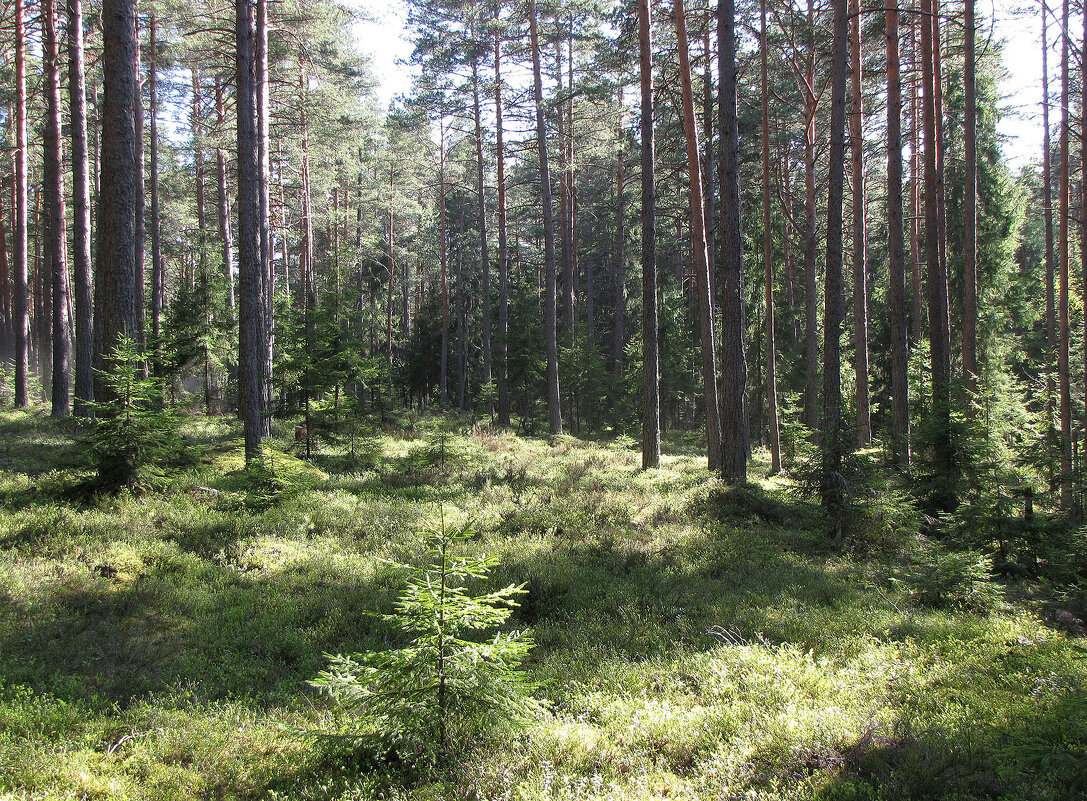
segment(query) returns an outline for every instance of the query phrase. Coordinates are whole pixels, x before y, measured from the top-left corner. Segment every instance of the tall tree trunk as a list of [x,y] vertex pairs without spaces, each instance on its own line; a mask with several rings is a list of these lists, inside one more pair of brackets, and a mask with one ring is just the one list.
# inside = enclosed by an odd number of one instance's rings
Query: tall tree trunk
[[1059,137],[1060,159],[1058,226],[1059,225],[1059,293],[1058,306],[1059,328],[1058,377],[1060,399],[1061,439],[1061,507],[1068,510],[1072,505],[1072,442],[1071,415],[1069,317],[1069,243],[1068,226],[1069,204],[1069,132],[1068,111],[1070,99],[1069,74],[1069,0],[1064,0],[1062,16],[1061,85],[1061,124]]
[[[313,353],[316,343],[316,313],[315,254],[309,152],[309,134],[306,91],[307,85],[304,64],[299,64],[299,80],[301,136],[300,140],[301,158],[300,206],[303,240],[300,255],[302,262],[304,306],[304,335],[308,353]],[[311,440],[310,418],[313,383],[312,360],[308,360],[304,376],[304,394],[307,458],[311,457]]]
[[[938,44],[933,0],[922,0],[922,13],[928,20],[922,20],[921,50],[924,91],[923,107],[925,192],[925,248],[928,273],[930,354],[931,358],[933,414],[936,418],[936,431],[933,444],[935,467],[938,475],[950,478],[951,464],[950,419],[950,335],[947,268],[943,256],[940,205],[940,129],[937,119],[939,113],[935,66]],[[945,482],[934,501],[939,509],[950,509],[954,503]]]
[[[10,265],[8,259],[6,225],[2,186],[2,180],[0,180],[0,362],[8,363],[14,354],[13,340],[11,305]],[[13,126],[13,115],[9,115],[8,122],[9,127]]]
[[67,0],[67,25],[69,97],[72,156],[72,262],[75,278],[75,397],[74,414],[84,418],[92,413],[88,403],[93,400],[93,338],[90,234],[91,230],[85,75],[82,0]]
[[860,446],[871,444],[872,436],[868,372],[869,366],[868,341],[868,306],[865,187],[863,152],[864,145],[863,126],[861,21],[861,0],[852,0],[851,72],[852,112],[850,119],[850,131],[852,163],[852,245],[854,333],[854,360],[857,438]]
[[[150,113],[151,215],[150,224],[152,249],[151,322],[155,353],[159,353],[162,328],[163,296],[163,275],[161,233],[161,215],[159,187],[158,136],[157,51],[157,21],[153,12],[149,18],[149,39],[148,74]],[[204,239],[204,224],[202,155],[198,147],[194,151],[196,166],[198,209],[198,239],[200,243],[200,259],[202,264],[207,260],[203,251]],[[199,97],[196,91],[200,82],[194,70],[194,122],[193,133],[194,139],[199,138],[197,114]]]
[[[141,190],[136,163],[136,123],[138,84],[136,79],[138,60],[135,20],[135,0],[103,0],[102,14],[103,40],[102,66],[105,86],[101,108],[101,144],[94,293],[94,367],[100,371],[107,370],[120,336],[135,338],[137,334],[136,299],[136,199]],[[96,402],[111,401],[98,373],[95,380],[94,395]]]
[[837,540],[843,535],[845,522],[845,484],[842,472],[844,448],[841,414],[841,328],[844,317],[845,298],[843,276],[843,210],[846,120],[845,101],[849,54],[847,0],[833,0],[833,29],[828,192],[826,277],[825,282],[822,451],[821,497],[833,534]]
[[261,460],[265,427],[264,410],[266,314],[263,301],[264,265],[260,225],[261,203],[260,158],[257,119],[257,89],[256,28],[252,0],[236,0],[236,68],[238,179],[239,340],[239,408],[244,430],[246,464],[252,464]]
[[137,178],[137,186],[135,212],[135,263],[136,269],[135,290],[136,338],[140,347],[142,369],[146,372],[146,284],[145,261],[146,225],[145,135],[145,110],[143,100],[143,88],[142,61],[140,50],[140,21],[137,1],[137,10],[134,18],[137,53],[137,60],[134,68],[136,85],[134,130],[135,134],[135,166]]
[[[232,315],[236,307],[232,263],[232,252],[233,248],[227,175],[226,156],[223,147],[216,147],[217,165],[217,198],[219,233],[221,248],[222,269],[227,291],[227,305]],[[218,125],[221,131],[225,126],[226,118],[223,88],[221,79],[216,75],[215,82],[215,100]]]
[[722,309],[722,373],[720,415],[722,439],[720,469],[726,480],[741,482],[746,480],[749,445],[746,345],[746,319],[740,191],[739,133],[737,107],[737,77],[735,0],[720,0],[717,7],[719,92],[718,97],[718,115],[720,158],[718,162],[721,208],[720,232],[721,252],[719,285]]
[[456,246],[457,257],[456,270],[456,324],[458,403],[458,408],[466,412],[469,408],[467,393],[468,383],[467,352],[467,327],[466,323],[468,298],[466,261],[465,256],[465,220],[466,204],[462,198],[459,207]]
[[1049,430],[1053,430],[1055,399],[1058,393],[1053,380],[1053,354],[1057,352],[1057,300],[1054,296],[1055,277],[1057,277],[1057,262],[1053,257],[1053,175],[1050,163],[1052,148],[1049,138],[1049,52],[1048,19],[1049,9],[1043,0],[1041,6],[1041,112],[1042,142],[1041,165],[1042,203],[1045,207],[1042,211],[1046,219],[1046,404],[1048,416]]
[[701,167],[689,56],[683,0],[675,0],[674,6],[688,168],[693,269],[698,295],[699,319],[702,359],[702,375],[705,403],[708,462],[710,470],[721,469],[722,433],[720,419],[721,409],[718,396],[715,318],[713,299],[711,294],[706,249]]
[[889,1],[885,11],[885,25],[887,48],[887,194],[889,299],[891,346],[892,446],[893,457],[897,466],[908,470],[910,463],[910,432],[908,382],[908,358],[905,252],[903,222],[903,175],[901,131],[902,105],[899,47],[899,8]]
[[[1081,180],[1080,211],[1080,237],[1081,275],[1085,279],[1081,287],[1083,312],[1087,315],[1087,117],[1081,123],[1082,127],[1080,140],[1081,148],[1080,154]],[[1081,114],[1087,114],[1087,65],[1087,61],[1082,56],[1081,50],[1080,64],[1081,70]],[[1081,42],[1087,47],[1087,12],[1083,16],[1083,38]],[[1087,455],[1087,424],[1084,426],[1084,454]],[[1085,316],[1083,322],[1083,331],[1087,335],[1087,316]],[[1083,357],[1083,365],[1087,370],[1087,349]],[[1087,371],[1084,375],[1085,387],[1087,387]],[[1083,420],[1087,421],[1087,409]]]
[[781,471],[781,447],[777,398],[775,320],[771,215],[769,102],[767,19],[766,0],[760,0],[760,43],[761,59],[760,66],[762,121],[763,238],[763,257],[765,276],[765,325],[766,329],[765,346],[767,407],[769,424],[769,443],[771,454],[771,473],[776,474]]
[[1053,373],[1053,361],[1057,348],[1055,287],[1056,268],[1053,246],[1051,144],[1049,115],[1050,103],[1048,73],[1048,8],[1043,0],[1041,7],[1042,39],[1043,123],[1043,208],[1045,230],[1045,255],[1046,333],[1047,351],[1045,360],[1048,426],[1052,431],[1055,424],[1055,410],[1056,388]]
[[508,257],[505,161],[503,122],[503,87],[501,71],[501,35],[496,31],[494,43],[494,58],[497,162],[498,238],[498,258],[500,290],[498,331],[499,337],[498,402],[498,423],[507,427],[510,423],[510,405],[508,379],[509,294],[509,268]]
[[[25,52],[27,37],[25,29],[25,0],[15,0],[15,54],[16,110],[15,186],[13,246],[15,373],[14,403],[17,408],[29,406],[28,383],[30,334],[28,284],[28,231],[27,218],[29,202],[27,183],[27,102]],[[111,9],[110,0],[106,0],[103,16]]]
[[619,119],[617,132],[616,173],[616,192],[614,260],[614,305],[611,356],[613,374],[620,377],[624,371],[626,332],[626,208],[625,189],[624,132],[622,116],[623,98],[623,87],[620,86],[617,106]]
[[805,327],[804,332],[805,378],[802,422],[814,431],[819,428],[819,367],[817,293],[817,248],[818,244],[816,221],[816,123],[819,97],[816,88],[814,27],[815,23],[814,0],[807,0],[808,50],[806,54],[804,163],[805,167]]
[[921,114],[918,98],[918,89],[922,78],[915,73],[921,68],[917,37],[917,27],[925,22],[922,18],[910,27],[911,56],[914,78],[910,81],[911,121],[911,213],[912,223],[910,227],[912,294],[912,341],[916,346],[923,340],[924,318],[922,297],[923,293],[922,265],[924,260],[921,242],[921,224],[923,217],[921,197],[921,187],[923,182],[920,157],[923,148]]
[[259,226],[262,264],[261,287],[265,328],[261,340],[263,359],[262,384],[264,411],[262,421],[264,436],[270,436],[274,394],[273,383],[274,305],[273,245],[270,224],[270,150],[269,146],[270,108],[267,0],[255,0],[255,92],[258,160],[259,204]]
[[544,114],[536,0],[529,0],[529,16],[533,71],[537,143],[539,160],[539,173],[544,235],[544,265],[546,284],[544,303],[544,319],[547,365],[547,401],[549,416],[549,430],[552,435],[562,433],[561,401],[558,366],[557,325],[557,282],[555,256],[554,224],[552,210],[552,193],[547,148],[547,134]]
[[654,111],[653,74],[650,0],[638,0],[640,85],[641,189],[642,334],[643,350],[642,468],[660,468],[661,450],[658,338],[655,191],[654,160]]
[[978,294],[977,279],[977,166],[976,141],[975,39],[976,27],[974,0],[965,0],[964,7],[965,44],[964,51],[964,137],[965,191],[963,215],[963,254],[964,286],[962,351],[967,413],[971,413],[974,405],[974,396],[977,392],[978,367],[977,358]]
[[52,353],[51,412],[53,417],[66,418],[70,415],[71,350],[68,288],[69,282],[66,254],[64,184],[61,145],[61,120],[60,51],[54,0],[42,0],[44,89],[46,105],[46,116],[43,134],[43,175],[48,243],[49,276],[52,282]]
[[445,139],[445,123],[443,119],[440,123],[439,202],[439,217],[442,325],[439,382],[441,407],[446,408],[450,403],[448,384],[449,333],[450,326],[449,315],[448,265],[448,238],[446,204],[445,164],[446,160]]
[[487,230],[483,154],[483,138],[480,105],[478,67],[478,61],[473,57],[472,62],[472,85],[476,148],[476,171],[477,205],[479,220],[480,254],[483,278],[482,283],[482,380],[483,384],[489,384],[492,378],[491,329],[491,276]]

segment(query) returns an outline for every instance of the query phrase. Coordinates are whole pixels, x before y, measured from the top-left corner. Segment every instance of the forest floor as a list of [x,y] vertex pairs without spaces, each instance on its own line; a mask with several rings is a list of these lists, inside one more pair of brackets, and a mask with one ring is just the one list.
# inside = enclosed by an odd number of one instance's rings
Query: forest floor
[[[193,416],[184,425],[194,463],[171,470],[154,491],[89,500],[72,491],[88,475],[70,424],[57,425],[42,413],[0,412],[0,798],[7,799],[838,799],[1067,799],[1087,797],[1087,642],[1057,628],[1030,579],[1001,585],[994,608],[976,612],[923,606],[912,589],[933,546],[918,535],[889,537],[877,547],[837,548],[824,541],[816,509],[756,463],[754,486],[731,494],[709,475],[696,442],[670,436],[661,471],[642,472],[633,441],[526,438],[436,418],[377,430],[356,443],[355,454],[297,459],[292,426],[284,426],[277,458],[282,490],[274,496],[254,491],[241,468],[240,433],[232,420]],[[500,557],[487,586],[526,583],[528,591],[512,621],[530,629],[537,643],[525,665],[550,708],[536,721],[464,745],[441,773],[422,775],[366,743],[312,736],[349,729],[352,722],[306,684],[328,664],[325,654],[387,648],[389,628],[368,613],[390,611],[406,579],[396,564],[424,560],[424,539],[443,515],[452,522],[473,518],[482,532],[468,546]]]

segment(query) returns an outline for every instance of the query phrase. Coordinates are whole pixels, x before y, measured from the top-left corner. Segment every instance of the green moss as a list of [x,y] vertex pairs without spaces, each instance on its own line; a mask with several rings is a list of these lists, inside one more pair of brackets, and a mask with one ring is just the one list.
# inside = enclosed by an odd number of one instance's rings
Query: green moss
[[[794,501],[782,476],[730,494],[707,472],[696,443],[683,437],[667,442],[663,470],[641,473],[629,444],[523,438],[424,418],[412,429],[373,434],[374,464],[359,473],[318,470],[275,441],[272,468],[293,488],[266,505],[250,504],[235,421],[191,417],[182,432],[204,450],[199,464],[174,471],[163,491],[80,502],[65,492],[86,476],[70,457],[73,431],[39,415],[1,412],[0,461],[0,798],[223,799],[557,799],[742,798],[767,799],[1074,798],[1087,792],[1087,648],[1054,628],[1026,585],[1005,588],[983,571],[967,571],[969,592],[1009,590],[1000,604],[959,604],[955,583],[933,602],[914,581],[925,564],[923,547],[841,552],[826,547],[810,510]],[[524,666],[554,711],[527,729],[458,744],[457,766],[442,775],[421,774],[381,749],[312,734],[346,732],[353,726],[304,685],[325,664],[322,653],[379,650],[398,635],[370,612],[388,612],[403,588],[404,574],[388,563],[424,560],[421,531],[437,524],[442,507],[451,525],[474,518],[482,533],[465,546],[500,558],[482,590],[525,582],[529,591],[514,618],[538,643]],[[448,448],[445,465],[431,457],[440,437]],[[322,464],[354,467],[330,450]]]

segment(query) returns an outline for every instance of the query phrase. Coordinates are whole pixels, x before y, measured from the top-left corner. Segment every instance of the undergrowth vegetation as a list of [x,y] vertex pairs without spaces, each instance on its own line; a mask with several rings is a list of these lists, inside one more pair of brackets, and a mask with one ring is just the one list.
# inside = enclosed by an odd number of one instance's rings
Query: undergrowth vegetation
[[[181,425],[189,462],[160,471],[151,490],[91,496],[70,491],[93,477],[75,430],[39,414],[0,412],[0,797],[16,799],[722,799],[1072,799],[1087,794],[1087,649],[1075,628],[1085,596],[1076,532],[1057,531],[1066,559],[1046,548],[1019,546],[1038,523],[1009,524],[1001,553],[961,520],[941,537],[885,486],[857,505],[860,534],[840,546],[826,541],[815,506],[760,462],[754,484],[729,490],[708,475],[697,447],[679,437],[667,441],[661,471],[642,472],[630,440],[532,439],[454,419],[365,421],[339,440],[327,437],[304,462],[285,420],[259,474],[244,471],[239,432],[231,419],[192,416]],[[465,579],[471,597],[523,586],[525,591],[489,636],[532,635],[519,669],[541,708],[512,727],[466,726],[441,763],[413,760],[386,739],[345,736],[368,724],[319,694],[307,683],[328,667],[326,653],[391,654],[413,643],[397,620],[397,602],[432,565],[426,532],[439,529],[442,509],[454,530],[474,520],[473,534],[456,543],[465,558],[488,556],[488,569]]]

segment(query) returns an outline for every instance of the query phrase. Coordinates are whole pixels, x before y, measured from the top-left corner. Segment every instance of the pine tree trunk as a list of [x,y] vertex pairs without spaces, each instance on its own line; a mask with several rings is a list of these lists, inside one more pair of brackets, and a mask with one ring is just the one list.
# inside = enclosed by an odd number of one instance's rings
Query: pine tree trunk
[[656,240],[654,153],[653,73],[650,0],[638,0],[640,85],[641,189],[642,323],[643,354],[642,469],[659,468],[661,451],[658,338]]
[[255,0],[255,92],[258,158],[259,208],[259,225],[261,249],[261,290],[265,328],[261,337],[263,361],[262,374],[263,411],[262,422],[264,437],[270,436],[274,396],[273,379],[274,301],[273,248],[270,223],[270,149],[269,145],[270,109],[267,0]]
[[741,221],[739,138],[737,103],[738,79],[736,52],[737,45],[735,7],[734,0],[722,0],[717,6],[719,91],[718,96],[719,155],[718,166],[721,217],[719,226],[721,249],[719,288],[722,308],[722,375],[720,399],[721,443],[720,469],[725,480],[742,483],[747,478],[747,460],[750,452],[748,412],[746,342],[746,306],[743,255],[743,232]]
[[1045,357],[1048,428],[1053,431],[1055,423],[1055,409],[1056,389],[1053,372],[1053,361],[1057,348],[1055,284],[1056,267],[1053,246],[1051,143],[1049,113],[1050,105],[1048,71],[1048,6],[1043,2],[1041,8],[1042,35],[1043,127],[1043,208],[1045,231],[1045,252],[1046,332],[1047,352]]
[[142,369],[146,375],[146,284],[145,261],[146,227],[145,135],[145,109],[143,101],[143,86],[142,57],[140,51],[140,23],[137,0],[135,19],[135,31],[137,59],[135,66],[135,80],[136,84],[134,128],[135,134],[135,166],[137,178],[137,186],[135,212],[135,264],[136,268],[135,287],[136,339],[139,344]]
[[815,92],[815,53],[814,30],[815,19],[814,0],[807,0],[807,14],[809,37],[805,82],[805,127],[804,150],[805,182],[805,328],[804,333],[805,379],[802,422],[814,432],[819,428],[819,365],[817,303],[817,247],[818,243],[816,221],[816,119],[818,107],[818,97]]
[[510,405],[508,379],[509,293],[509,268],[508,259],[506,194],[502,79],[501,70],[501,36],[496,32],[494,44],[494,58],[497,162],[498,228],[498,263],[500,274],[499,320],[498,423],[504,426],[510,425]]
[[622,116],[623,96],[623,87],[621,86],[618,93],[619,124],[617,132],[616,173],[616,191],[614,261],[614,303],[611,356],[612,375],[621,376],[624,370],[626,334],[626,217],[624,143],[624,132]]
[[472,58],[472,85],[476,148],[476,172],[477,204],[479,220],[480,254],[483,278],[482,283],[482,384],[489,384],[492,378],[491,329],[491,277],[486,215],[483,151],[483,138],[479,92],[478,61]]
[[972,413],[977,387],[978,372],[977,353],[978,300],[977,271],[977,181],[975,57],[975,41],[976,25],[974,0],[965,0],[964,9],[965,44],[964,49],[964,135],[965,191],[963,214],[963,259],[964,281],[962,351],[967,413]]
[[1069,235],[1068,231],[1070,171],[1069,164],[1069,130],[1068,111],[1070,99],[1069,72],[1069,0],[1064,0],[1062,16],[1061,89],[1061,123],[1059,139],[1060,156],[1059,203],[1058,223],[1059,227],[1059,294],[1058,305],[1059,327],[1058,377],[1060,398],[1061,442],[1061,507],[1066,510],[1072,507],[1072,430],[1071,415],[1069,317]]
[[903,176],[901,128],[902,112],[901,77],[900,68],[899,9],[892,2],[885,9],[885,26],[887,46],[887,193],[889,310],[890,315],[891,356],[892,436],[892,451],[895,462],[901,469],[910,469],[910,432],[908,382],[908,358],[905,252],[903,222]]
[[256,28],[252,0],[236,0],[236,69],[238,176],[239,344],[239,408],[244,430],[246,464],[252,464],[261,461],[264,432],[265,343],[266,319],[263,294],[264,265],[260,225],[261,168],[257,124],[257,99]]
[[710,470],[721,469],[721,409],[718,396],[715,317],[713,299],[711,295],[706,247],[701,167],[686,30],[685,12],[683,0],[675,0],[674,6],[688,168],[693,269],[698,299],[702,362],[702,376],[705,405],[708,463]]
[[[227,175],[226,156],[223,148],[216,147],[217,165],[217,202],[219,233],[221,252],[222,269],[227,291],[227,305],[232,314],[236,307],[232,262],[232,254],[233,248]],[[216,75],[215,84],[215,100],[218,125],[221,131],[225,126],[225,106],[222,82]]]
[[849,54],[847,0],[833,0],[833,29],[827,229],[827,246],[824,311],[823,413],[821,444],[822,454],[821,497],[832,533],[836,540],[842,538],[845,522],[845,483],[842,473],[844,448],[841,413],[841,328],[844,317],[845,297],[843,277],[843,198],[844,192],[846,117],[845,101]]
[[93,398],[93,337],[90,232],[90,194],[82,5],[80,0],[67,0],[67,24],[69,97],[72,156],[72,218],[71,251],[75,282],[74,314],[75,318],[75,395],[74,414],[80,417],[90,416],[91,410],[88,404]]
[[529,17],[533,72],[537,143],[539,159],[539,174],[544,234],[544,265],[546,284],[544,303],[544,319],[547,366],[547,401],[549,416],[549,432],[554,435],[562,433],[561,399],[559,383],[557,333],[557,277],[556,273],[554,223],[552,212],[552,192],[547,150],[547,134],[544,114],[536,0],[529,0]]
[[[925,193],[925,250],[928,274],[927,279],[929,294],[929,329],[932,382],[932,412],[937,421],[933,442],[935,469],[938,475],[950,478],[951,465],[950,422],[950,335],[947,269],[943,256],[940,205],[940,130],[937,121],[939,113],[935,66],[938,43],[935,36],[936,24],[931,0],[923,0],[922,13],[929,16],[930,22],[922,21],[921,51],[924,92],[923,108]],[[949,493],[945,481],[933,501],[938,509],[945,510],[953,506],[954,500]]]
[[922,264],[924,259],[921,241],[921,224],[923,217],[921,198],[921,189],[923,180],[919,154],[923,151],[921,113],[918,100],[918,90],[922,77],[916,74],[921,67],[917,38],[917,27],[925,22],[922,18],[911,26],[910,33],[912,67],[915,74],[910,82],[911,106],[911,213],[912,223],[910,227],[912,296],[912,341],[916,346],[922,342],[924,325]]
[[850,131],[852,163],[852,210],[853,236],[852,247],[854,332],[854,359],[857,437],[859,446],[867,446],[872,442],[872,436],[869,385],[867,256],[863,126],[861,22],[861,0],[852,0],[851,72],[852,112],[850,119]]
[[439,221],[440,249],[442,324],[439,382],[441,407],[447,408],[450,403],[448,384],[449,329],[448,253],[448,240],[446,203],[445,163],[446,159],[445,142],[445,122],[441,121],[439,177]]
[[765,346],[767,407],[769,426],[769,445],[771,453],[771,473],[776,474],[781,471],[781,448],[777,394],[776,365],[775,314],[773,289],[774,285],[771,222],[769,97],[768,72],[768,53],[766,0],[760,0],[760,42],[761,60],[760,65],[762,124],[763,239],[763,257],[765,277],[765,325],[766,329]]
[[[13,246],[15,377],[14,406],[25,407],[29,405],[28,385],[30,334],[28,284],[28,230],[27,219],[29,203],[27,177],[27,102],[25,52],[27,39],[25,27],[25,0],[15,0],[15,70],[16,112],[15,186]],[[112,9],[110,0],[105,0],[103,19]]]
[[[1081,147],[1080,155],[1081,179],[1080,212],[1080,241],[1081,275],[1087,277],[1087,122],[1080,121],[1082,126],[1080,141]],[[1081,76],[1081,114],[1087,107],[1087,70],[1087,61],[1080,57]],[[1087,314],[1087,280],[1081,286],[1083,312]],[[1083,43],[1087,45],[1087,12],[1083,16]],[[1084,436],[1085,448],[1083,452],[1087,455],[1087,425],[1085,425]],[[1083,331],[1087,335],[1087,316],[1085,316],[1083,322]],[[1087,369],[1087,349],[1083,356],[1083,365]],[[1087,373],[1084,373],[1085,388],[1087,386]],[[1085,421],[1087,421],[1087,410],[1085,410]]]
[[[161,217],[159,185],[158,138],[158,102],[156,74],[157,70],[157,21],[153,12],[149,19],[149,56],[148,60],[150,113],[151,216],[150,223],[152,249],[151,318],[152,333],[156,354],[160,348],[159,340],[162,332],[163,294],[163,275],[161,233]],[[204,238],[204,224],[202,155],[198,146],[194,150],[196,170],[198,209],[198,239],[201,249],[199,257],[202,263],[207,259],[203,252]],[[197,123],[195,110],[199,102],[197,74],[194,70],[194,122]],[[192,135],[198,140],[199,132],[195,123]]]
[[70,415],[71,349],[68,288],[69,283],[66,253],[64,186],[61,144],[61,124],[60,51],[54,0],[42,0],[41,11],[43,34],[43,84],[46,106],[46,116],[43,128],[43,177],[46,211],[48,270],[52,285],[51,297],[52,347],[51,414],[57,418],[66,418]]

